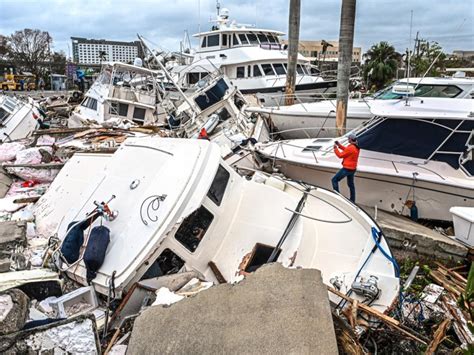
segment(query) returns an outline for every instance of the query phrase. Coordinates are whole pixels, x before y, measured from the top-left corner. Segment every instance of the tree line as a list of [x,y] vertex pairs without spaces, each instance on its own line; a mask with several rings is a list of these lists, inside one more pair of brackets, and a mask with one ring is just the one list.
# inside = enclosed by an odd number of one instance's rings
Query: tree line
[[10,64],[14,66],[17,71],[30,72],[38,78],[47,76],[51,73],[64,74],[66,66],[66,54],[62,51],[57,52],[52,50],[53,39],[48,32],[37,29],[24,29],[15,32],[8,36],[0,35],[0,60],[6,65]]
[[436,42],[416,38],[414,50],[408,50],[403,54],[396,51],[394,46],[385,41],[373,45],[364,55],[365,62],[362,66],[362,75],[367,87],[371,91],[380,90],[397,78],[398,71],[403,65],[406,75],[408,66],[411,77],[433,76],[438,76],[442,74],[446,68],[455,68],[473,66],[470,60],[455,57],[444,53],[442,47]]

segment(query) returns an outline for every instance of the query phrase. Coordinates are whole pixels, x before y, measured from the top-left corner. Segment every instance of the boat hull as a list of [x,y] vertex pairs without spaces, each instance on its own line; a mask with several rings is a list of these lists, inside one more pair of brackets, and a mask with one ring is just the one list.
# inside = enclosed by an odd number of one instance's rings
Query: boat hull
[[[474,205],[474,189],[466,188],[416,180],[413,194],[413,180],[401,177],[397,177],[365,172],[357,172],[355,177],[356,195],[356,203],[363,205],[401,214],[410,215],[410,210],[405,204],[407,200],[415,201],[419,218],[446,221],[451,221],[451,215],[449,209],[453,206],[464,206],[468,207]],[[291,178],[326,188],[332,189],[331,179],[335,174],[337,169],[312,165],[303,164],[280,159],[276,159],[275,165],[282,173]],[[339,183],[340,192],[348,198],[349,192],[345,179]]]

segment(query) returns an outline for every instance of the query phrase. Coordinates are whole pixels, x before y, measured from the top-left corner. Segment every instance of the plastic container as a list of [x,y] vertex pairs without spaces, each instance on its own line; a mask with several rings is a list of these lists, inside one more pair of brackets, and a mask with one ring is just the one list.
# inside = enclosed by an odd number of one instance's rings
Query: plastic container
[[[55,312],[57,318],[69,318],[69,317],[85,313],[90,312],[98,307],[98,303],[96,295],[94,290],[92,286],[87,287],[83,287],[69,293],[58,298],[50,303],[50,307],[51,306]],[[77,312],[68,313],[68,309],[76,305],[79,306],[80,303],[89,305],[86,307],[79,307]]]
[[474,207],[453,207],[449,210],[453,217],[454,228],[455,234],[455,238],[461,242],[471,247],[474,247]]

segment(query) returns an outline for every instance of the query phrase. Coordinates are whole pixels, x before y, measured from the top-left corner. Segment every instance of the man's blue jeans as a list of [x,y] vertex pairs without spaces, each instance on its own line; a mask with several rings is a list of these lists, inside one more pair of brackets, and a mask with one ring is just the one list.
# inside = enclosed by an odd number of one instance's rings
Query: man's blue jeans
[[347,177],[347,184],[349,188],[350,192],[350,200],[354,203],[355,203],[356,193],[355,194],[354,176],[356,171],[354,170],[350,170],[343,168],[341,168],[332,179],[332,185],[334,190],[338,192],[339,192],[339,187],[338,182]]

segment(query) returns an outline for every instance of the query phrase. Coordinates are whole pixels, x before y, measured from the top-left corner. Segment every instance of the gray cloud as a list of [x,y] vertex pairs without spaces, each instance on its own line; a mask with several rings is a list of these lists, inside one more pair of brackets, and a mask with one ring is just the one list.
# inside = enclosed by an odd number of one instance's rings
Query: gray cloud
[[[49,31],[53,38],[55,50],[64,50],[67,54],[71,36],[117,40],[135,40],[137,33],[166,49],[177,50],[185,29],[191,34],[197,32],[199,21],[203,30],[207,30],[211,25],[208,20],[215,15],[215,0],[177,0],[173,1],[157,0],[40,0],[0,0],[0,34],[7,35],[22,28],[37,28]],[[355,45],[362,46],[364,51],[373,44],[382,40],[386,40],[395,45],[398,51],[404,51],[409,45],[410,11],[413,10],[413,38],[418,30],[422,38],[438,41],[448,53],[455,49],[474,49],[474,2],[470,0],[416,0],[406,1],[384,0],[359,0],[357,6]],[[221,6],[230,9],[231,17],[240,23],[255,24],[260,27],[280,30],[286,32],[288,25],[288,0],[221,0]],[[340,0],[302,0],[300,39],[337,39],[339,31]]]

